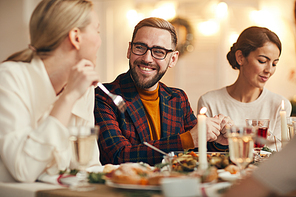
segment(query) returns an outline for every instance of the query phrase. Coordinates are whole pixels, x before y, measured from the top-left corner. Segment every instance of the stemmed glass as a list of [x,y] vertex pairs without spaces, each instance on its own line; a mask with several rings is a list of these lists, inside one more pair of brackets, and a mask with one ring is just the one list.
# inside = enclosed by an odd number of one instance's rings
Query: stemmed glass
[[227,134],[229,145],[229,153],[231,161],[236,164],[239,168],[241,179],[243,176],[243,171],[249,163],[253,161],[253,153],[254,143],[253,138],[255,133],[253,127],[241,126],[232,126],[227,128]]
[[290,140],[294,137],[296,130],[295,132],[296,124],[296,117],[288,117],[287,120],[288,131],[288,135]]
[[96,145],[97,147],[97,141],[99,129],[99,126],[91,127],[85,126],[81,126],[79,127],[71,127],[69,128],[70,134],[70,139],[72,155],[72,162],[79,166],[79,171],[76,176],[78,178],[78,182],[70,186],[71,191],[72,190],[81,191],[88,191],[96,189],[96,187],[88,183],[87,174],[86,169],[89,163],[92,159],[95,147]]
[[[255,130],[256,137],[261,137],[265,139],[267,138],[267,134],[269,126],[270,120],[268,119],[246,119],[246,126],[250,126],[254,128]],[[255,161],[260,161],[261,157],[260,155],[260,151],[264,146],[266,144],[262,144],[257,141],[255,141],[254,150],[256,154],[255,159]]]

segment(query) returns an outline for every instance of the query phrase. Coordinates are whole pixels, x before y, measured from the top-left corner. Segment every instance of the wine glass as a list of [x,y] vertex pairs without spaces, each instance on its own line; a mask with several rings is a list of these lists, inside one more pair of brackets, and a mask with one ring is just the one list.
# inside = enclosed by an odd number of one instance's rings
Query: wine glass
[[[249,126],[254,127],[255,131],[256,137],[261,137],[265,139],[267,138],[267,134],[269,126],[270,120],[268,119],[246,119],[246,126]],[[255,161],[259,161],[261,160],[260,151],[265,145],[266,144],[262,144],[257,141],[255,141],[254,150],[256,154],[255,159]]]
[[296,117],[288,117],[287,120],[288,132],[290,141],[294,136],[295,134],[296,122]]
[[249,163],[253,161],[253,153],[254,143],[253,138],[255,133],[253,127],[243,126],[230,126],[232,127],[227,127],[227,134],[229,146],[229,153],[231,161],[237,165],[239,169],[241,179],[243,176],[243,171]]
[[99,126],[92,127],[84,126],[80,126],[78,127],[71,127],[69,128],[70,134],[70,140],[72,155],[72,162],[78,166],[79,166],[79,171],[76,176],[78,180],[78,181],[70,186],[71,191],[72,190],[81,191],[88,191],[96,189],[96,187],[88,183],[88,178],[87,180],[88,175],[86,171],[86,169],[89,163],[92,159],[95,147],[96,145],[97,147],[97,141],[99,129]]

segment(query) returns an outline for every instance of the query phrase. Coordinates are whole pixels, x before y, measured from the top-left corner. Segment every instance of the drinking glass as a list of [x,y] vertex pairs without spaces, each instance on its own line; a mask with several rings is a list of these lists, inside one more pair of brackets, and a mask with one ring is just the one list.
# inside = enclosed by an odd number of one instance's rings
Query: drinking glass
[[78,182],[70,186],[71,191],[72,190],[81,191],[87,191],[94,190],[96,187],[88,183],[88,175],[86,171],[86,169],[89,163],[92,159],[95,147],[96,145],[97,147],[97,140],[98,136],[99,128],[98,126],[92,127],[84,126],[80,126],[78,127],[71,127],[69,128],[70,134],[70,140],[72,155],[72,162],[79,166],[79,171],[76,176],[78,180]]
[[[246,119],[246,126],[250,126],[254,128],[255,129],[255,133],[257,137],[261,137],[265,139],[267,138],[267,134],[269,127],[270,120],[268,119]],[[262,144],[257,141],[255,141],[254,150],[256,154],[255,159],[257,161],[261,160],[260,151],[265,145],[266,144]]]
[[249,163],[253,161],[253,156],[254,156],[253,152],[254,144],[253,138],[255,134],[254,127],[244,126],[232,126],[227,128],[227,134],[229,145],[229,153],[231,161],[236,164],[239,168],[241,178],[242,176],[243,178],[243,172],[246,167]]
[[296,133],[295,134],[296,130],[295,132],[296,126],[296,117],[288,117],[287,120],[288,131],[289,139],[291,140],[294,136]]

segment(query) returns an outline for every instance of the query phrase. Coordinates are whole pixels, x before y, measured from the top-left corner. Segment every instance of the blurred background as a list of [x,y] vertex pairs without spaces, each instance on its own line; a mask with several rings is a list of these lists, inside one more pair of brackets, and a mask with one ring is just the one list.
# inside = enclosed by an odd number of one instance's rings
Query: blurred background
[[[98,52],[97,67],[102,82],[112,82],[117,75],[128,70],[128,60],[126,56],[128,44],[131,39],[134,26],[142,19],[151,16],[155,16],[167,19],[173,23],[177,30],[179,42],[178,49],[182,52],[176,67],[169,69],[162,80],[166,85],[181,88],[187,93],[192,109],[196,112],[198,98],[208,91],[232,84],[237,79],[238,71],[233,70],[227,61],[226,54],[241,32],[249,26],[264,26],[275,32],[282,41],[283,49],[275,74],[267,83],[265,87],[274,92],[284,96],[291,101],[296,100],[296,80],[295,37],[294,0],[227,0],[221,1],[215,0],[92,0],[101,22],[100,32],[102,40],[102,45]],[[40,0],[0,0],[0,62],[13,53],[27,47],[30,42],[28,27],[31,13]]]

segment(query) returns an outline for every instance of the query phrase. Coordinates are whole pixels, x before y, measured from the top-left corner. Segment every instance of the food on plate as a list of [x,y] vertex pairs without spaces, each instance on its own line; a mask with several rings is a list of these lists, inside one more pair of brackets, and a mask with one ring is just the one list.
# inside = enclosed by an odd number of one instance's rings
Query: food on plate
[[262,151],[264,151],[272,153],[276,153],[277,152],[273,150],[266,146],[265,145],[262,149]]
[[201,178],[202,183],[212,182],[218,179],[218,171],[216,167],[214,166],[210,166],[203,174]]
[[104,165],[103,173],[110,173],[114,170],[118,168],[118,166],[111,164],[108,164]]
[[218,179],[218,169],[214,166],[210,166],[204,171],[197,170],[189,173],[188,176],[192,177],[196,177],[200,178],[202,183],[214,182],[215,181]]
[[101,172],[90,172],[88,178],[90,183],[105,183],[105,173]]
[[194,168],[198,166],[198,158],[197,153],[196,155],[193,151],[186,154],[180,153],[177,156],[176,154],[172,160],[172,169],[175,171],[190,171],[194,170]]
[[114,183],[121,184],[125,184],[146,185],[160,185],[160,181],[162,178],[173,177],[181,177],[186,175],[179,173],[175,172],[163,171],[164,172],[157,171],[152,167],[147,164],[141,163],[122,163],[118,168],[114,170],[105,177],[110,180]]
[[147,185],[148,183],[148,178],[147,180],[148,175],[153,173],[153,172],[152,168],[148,165],[145,165],[140,163],[123,163],[116,169],[112,171],[110,178],[111,181],[115,183],[122,184],[134,184]]
[[[179,153],[172,158],[172,170],[175,171],[181,172],[192,171],[198,167],[199,155],[192,151],[191,152]],[[219,169],[223,169],[232,163],[231,162],[229,159],[229,155],[224,153],[209,153],[208,155],[207,153],[207,158],[209,165],[214,166]]]
[[212,153],[210,157],[208,157],[208,163],[209,161],[210,165],[215,166],[219,169],[223,169],[229,165],[230,165],[230,163],[229,156],[225,154],[217,153]]
[[230,172],[232,174],[236,174],[240,171],[239,170],[238,166],[232,164],[228,165],[225,169],[224,167],[224,170]]

